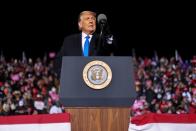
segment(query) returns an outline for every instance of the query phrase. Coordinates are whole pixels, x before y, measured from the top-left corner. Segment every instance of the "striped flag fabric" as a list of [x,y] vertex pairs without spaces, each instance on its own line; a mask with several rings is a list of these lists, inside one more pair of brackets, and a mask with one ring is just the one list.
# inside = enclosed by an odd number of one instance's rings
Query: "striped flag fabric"
[[68,113],[64,113],[60,114],[50,114],[32,115],[27,115],[9,116],[0,116],[0,131],[71,131],[70,114]]
[[151,114],[147,114],[139,116],[138,116],[131,118],[128,131],[196,131],[196,114],[159,114],[149,113]]

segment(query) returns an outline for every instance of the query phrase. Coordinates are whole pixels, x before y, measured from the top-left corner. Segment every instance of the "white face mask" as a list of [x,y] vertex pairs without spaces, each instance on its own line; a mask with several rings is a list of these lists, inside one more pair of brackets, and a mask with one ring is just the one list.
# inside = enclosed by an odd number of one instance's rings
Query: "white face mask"
[[172,99],[171,98],[171,93],[168,92],[166,93],[167,99],[168,100]]
[[158,88],[155,88],[154,91],[156,93],[158,93]]
[[160,95],[159,93],[157,96],[158,99],[161,99],[162,97],[161,93]]

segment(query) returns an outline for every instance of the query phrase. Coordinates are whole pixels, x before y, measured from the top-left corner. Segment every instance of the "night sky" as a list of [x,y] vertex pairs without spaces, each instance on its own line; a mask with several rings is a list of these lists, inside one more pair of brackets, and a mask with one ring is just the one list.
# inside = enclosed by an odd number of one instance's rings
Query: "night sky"
[[54,51],[58,51],[62,44],[64,37],[70,34],[78,32],[77,21],[78,14],[83,10],[90,10],[94,11],[98,14],[103,13],[107,16],[110,29],[116,37],[118,41],[119,49],[117,54],[124,56],[130,55],[133,48],[135,49],[137,55],[145,56],[149,56],[153,55],[153,51],[157,50],[159,56],[170,56],[174,55],[174,50],[178,49],[179,53],[184,57],[189,57],[195,54],[196,50],[190,45],[195,43],[193,32],[194,31],[193,26],[194,20],[193,9],[183,3],[132,3],[125,0],[121,0],[117,2],[102,0],[97,1],[89,0],[73,0],[69,3],[63,2],[38,2],[32,1],[24,2],[13,2],[1,3],[1,33],[0,48],[6,57],[20,57],[22,50],[26,52],[27,56],[32,57],[39,57],[43,56],[44,52]]

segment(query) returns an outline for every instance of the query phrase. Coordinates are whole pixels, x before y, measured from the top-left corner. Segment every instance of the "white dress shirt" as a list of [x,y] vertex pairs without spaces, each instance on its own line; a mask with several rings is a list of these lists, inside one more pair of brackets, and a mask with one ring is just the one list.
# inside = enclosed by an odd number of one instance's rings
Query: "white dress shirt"
[[[86,38],[84,38],[88,35],[83,32],[82,33],[82,50],[84,53],[84,45]],[[92,39],[92,35],[89,35],[90,39],[89,37],[89,44],[91,40]],[[89,45],[89,46],[90,46],[91,45]]]

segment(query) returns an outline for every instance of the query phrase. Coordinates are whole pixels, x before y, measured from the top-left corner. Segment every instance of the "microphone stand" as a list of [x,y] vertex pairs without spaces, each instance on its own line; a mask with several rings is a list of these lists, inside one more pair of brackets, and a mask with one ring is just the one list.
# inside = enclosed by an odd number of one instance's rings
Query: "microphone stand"
[[101,47],[101,46],[103,43],[103,32],[105,24],[106,23],[102,23],[101,21],[100,26],[100,33],[98,39],[98,44],[97,51],[100,51]]

